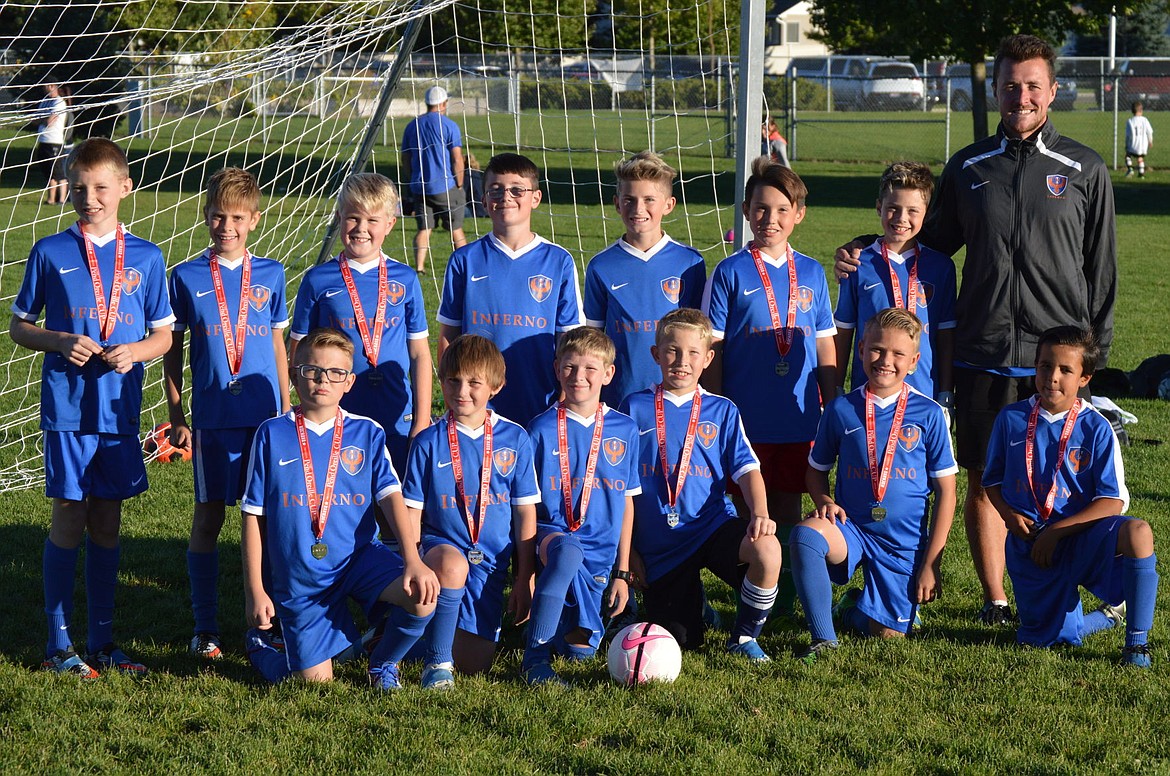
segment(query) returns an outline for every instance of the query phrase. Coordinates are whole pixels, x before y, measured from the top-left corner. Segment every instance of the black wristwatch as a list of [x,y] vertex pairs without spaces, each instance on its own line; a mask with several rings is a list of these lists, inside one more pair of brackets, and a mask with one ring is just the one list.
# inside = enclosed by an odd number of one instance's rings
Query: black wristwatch
[[625,581],[628,583],[632,583],[636,576],[631,572],[627,570],[617,570],[612,573],[612,578]]

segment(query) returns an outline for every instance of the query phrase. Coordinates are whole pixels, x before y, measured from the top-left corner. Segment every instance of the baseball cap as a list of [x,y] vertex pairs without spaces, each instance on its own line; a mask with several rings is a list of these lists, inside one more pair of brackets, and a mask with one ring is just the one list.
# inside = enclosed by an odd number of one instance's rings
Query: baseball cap
[[425,104],[428,106],[440,105],[448,100],[448,93],[442,86],[433,86],[428,89],[425,94]]

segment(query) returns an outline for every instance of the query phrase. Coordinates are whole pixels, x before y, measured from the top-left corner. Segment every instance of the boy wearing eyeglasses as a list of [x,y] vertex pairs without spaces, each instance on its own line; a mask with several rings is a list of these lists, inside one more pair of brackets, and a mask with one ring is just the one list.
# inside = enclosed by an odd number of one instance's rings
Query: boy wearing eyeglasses
[[[401,687],[397,665],[423,632],[434,611],[439,589],[438,579],[418,556],[419,528],[409,520],[398,477],[386,449],[385,434],[376,421],[341,410],[340,400],[359,378],[353,372],[354,344],[344,333],[322,327],[302,338],[293,362],[293,378],[301,402],[293,410],[260,425],[252,448],[243,500],[242,542],[248,658],[261,675],[273,683],[292,676],[309,682],[333,679],[332,659],[360,638],[347,603],[352,598],[369,618],[375,606],[390,605],[385,635],[370,652],[369,681],[384,692]],[[374,502],[387,515],[400,542],[400,555],[377,540]],[[279,652],[271,642],[271,624],[277,615],[282,623],[285,651]],[[262,579],[262,564],[267,566],[269,580]]]
[[512,152],[494,155],[485,169],[483,202],[493,223],[491,233],[455,251],[448,262],[438,317],[441,326],[438,353],[440,359],[451,342],[463,332],[486,336],[500,348],[509,374],[525,376],[508,382],[491,401],[491,409],[524,426],[550,405],[560,392],[553,368],[557,335],[585,323],[579,299],[577,268],[567,250],[532,233],[530,217],[543,198],[538,183],[540,172],[532,160]]

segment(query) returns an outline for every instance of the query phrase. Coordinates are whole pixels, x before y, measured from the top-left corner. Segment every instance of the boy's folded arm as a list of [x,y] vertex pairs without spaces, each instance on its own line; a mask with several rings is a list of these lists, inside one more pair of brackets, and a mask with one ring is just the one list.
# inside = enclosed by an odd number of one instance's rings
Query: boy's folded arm
[[14,314],[10,321],[10,337],[16,344],[29,349],[44,352],[59,352],[72,363],[79,366],[84,365],[91,356],[100,354],[103,348],[87,335],[50,330]]
[[1016,511],[1007,503],[1002,494],[1002,487],[998,484],[985,486],[984,490],[990,502],[995,508],[1004,522],[1009,532],[1019,538],[1026,539],[1032,534],[1031,527],[1035,521],[1031,518]]
[[1105,518],[1120,515],[1124,505],[1122,500],[1110,497],[1094,499],[1086,508],[1072,515],[1049,524],[1046,531],[1060,538],[1070,536],[1085,530],[1093,524]]

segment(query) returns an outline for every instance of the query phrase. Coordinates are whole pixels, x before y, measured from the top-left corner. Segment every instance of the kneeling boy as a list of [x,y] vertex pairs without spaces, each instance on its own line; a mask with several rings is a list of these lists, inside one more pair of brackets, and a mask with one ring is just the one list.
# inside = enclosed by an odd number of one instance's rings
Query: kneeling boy
[[[939,565],[955,510],[955,463],[946,419],[941,406],[905,383],[906,376],[919,362],[918,344],[923,330],[918,318],[906,310],[890,308],[867,321],[859,351],[867,383],[832,403],[821,421],[809,460],[808,487],[817,511],[794,528],[790,541],[794,579],[810,628],[813,642],[796,656],[808,663],[838,646],[832,618],[832,583],[846,585],[859,564],[863,566],[864,586],[857,600],[848,595],[839,613],[844,626],[871,636],[904,636],[915,621],[917,605],[936,599],[940,588]],[[829,495],[828,473],[838,463],[835,498]],[[928,521],[930,492],[936,494],[933,526]]]
[[[422,633],[435,608],[439,581],[417,554],[418,532],[411,530],[399,483],[386,449],[384,429],[370,419],[345,412],[338,407],[342,396],[353,384],[353,343],[343,334],[333,329],[316,329],[299,342],[292,372],[301,403],[287,414],[265,421],[257,431],[249,462],[246,491],[242,500],[244,573],[248,657],[265,678],[274,682],[291,675],[311,681],[329,681],[333,676],[331,658],[359,639],[346,599],[352,596],[367,613],[380,601],[392,604],[386,634],[370,655],[369,681],[384,691],[400,687],[397,664]],[[376,540],[375,502],[387,514],[400,541],[401,557]],[[279,653],[266,635],[274,616],[281,617],[286,653]],[[271,598],[265,588],[260,569],[265,552],[270,570]]]
[[[1150,667],[1147,639],[1153,616],[1158,581],[1152,531],[1147,522],[1123,515],[1129,501],[1118,444],[1109,422],[1077,394],[1091,379],[1101,352],[1092,333],[1070,325],[1045,331],[1038,342],[1035,382],[1038,395],[1003,408],[993,428],[983,480],[988,496],[1007,526],[1006,562],[1016,595],[1020,621],[1016,639],[1023,644],[1043,647],[1058,643],[1079,645],[1085,635],[1117,624],[1106,612],[1124,601],[1128,617],[1122,663]],[[1085,617],[1082,612],[1079,591],[1081,585],[1110,605]]]

